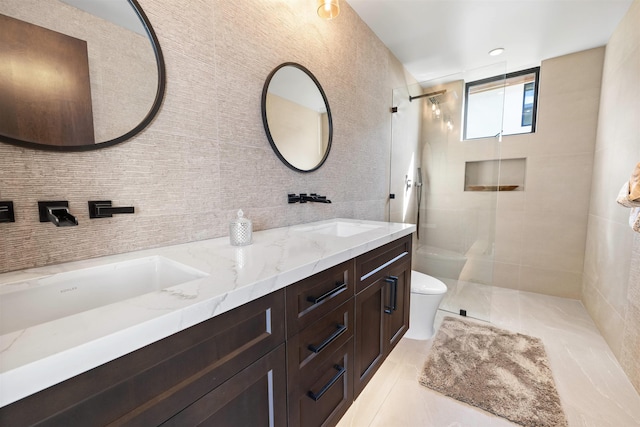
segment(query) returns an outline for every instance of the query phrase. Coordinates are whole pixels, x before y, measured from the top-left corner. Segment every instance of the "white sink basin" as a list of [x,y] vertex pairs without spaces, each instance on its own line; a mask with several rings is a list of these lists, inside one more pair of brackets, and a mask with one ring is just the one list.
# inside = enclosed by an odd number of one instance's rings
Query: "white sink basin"
[[194,280],[209,275],[200,271],[160,256],[152,256],[143,258],[55,274],[41,278],[22,281],[5,285],[0,288],[0,335],[19,330],[106,305]]
[[348,237],[375,229],[380,228],[379,225],[356,223],[337,221],[329,223],[309,226],[303,226],[295,228],[295,231],[319,234],[335,236],[336,237]]

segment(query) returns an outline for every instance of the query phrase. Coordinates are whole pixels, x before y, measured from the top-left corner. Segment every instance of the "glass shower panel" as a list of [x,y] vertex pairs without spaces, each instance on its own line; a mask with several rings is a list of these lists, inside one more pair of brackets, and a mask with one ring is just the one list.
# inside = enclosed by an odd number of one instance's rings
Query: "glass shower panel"
[[409,88],[404,87],[393,90],[393,104],[396,111],[392,115],[392,135],[390,187],[389,214],[390,222],[414,223],[418,213],[417,200],[418,193],[415,184],[417,180],[417,169],[420,165],[421,147],[422,117],[423,104],[419,102],[411,102]]
[[391,221],[416,223],[418,231],[414,239],[413,269],[438,278],[447,285],[448,291],[439,309],[489,321],[491,309],[496,221],[497,193],[490,184],[499,181],[500,167],[500,137],[463,140],[465,82],[505,73],[504,64],[494,66],[449,76],[393,90],[393,105],[398,109],[392,116],[391,192],[396,198],[390,199],[389,214]]

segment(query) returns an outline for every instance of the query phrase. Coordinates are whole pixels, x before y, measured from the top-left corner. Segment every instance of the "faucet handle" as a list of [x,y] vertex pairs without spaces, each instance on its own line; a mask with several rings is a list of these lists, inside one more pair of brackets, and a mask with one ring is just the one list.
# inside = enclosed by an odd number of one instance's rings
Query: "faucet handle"
[[112,201],[108,200],[106,201],[89,201],[88,204],[89,212],[89,216],[91,219],[100,218],[106,218],[111,217],[115,214],[131,214],[135,213],[135,209],[133,206],[117,207],[112,207]]

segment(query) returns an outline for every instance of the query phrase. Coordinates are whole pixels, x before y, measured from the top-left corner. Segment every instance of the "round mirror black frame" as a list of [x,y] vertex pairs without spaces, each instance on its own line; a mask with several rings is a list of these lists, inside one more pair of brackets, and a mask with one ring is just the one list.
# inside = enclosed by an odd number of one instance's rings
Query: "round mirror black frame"
[[[331,110],[325,93],[316,77],[306,68],[298,63],[291,62],[287,62],[279,65],[268,75],[263,88],[261,100],[261,104],[262,118],[267,137],[272,148],[280,160],[287,166],[295,171],[304,173],[314,171],[320,168],[324,163],[328,157],[331,148],[333,131]],[[302,71],[314,82],[322,97],[327,110],[328,126],[328,138],[327,147],[323,157],[317,165],[310,169],[301,169],[296,167],[289,162],[285,158],[279,150],[271,134],[267,118],[266,104],[268,89],[271,81],[275,74],[282,68],[288,66],[295,67]]]
[[2,135],[0,135],[0,142],[4,142],[23,147],[51,151],[60,151],[73,152],[94,150],[109,147],[127,140],[139,133],[151,123],[161,106],[164,97],[166,81],[166,73],[163,55],[156,35],[146,15],[143,11],[137,0],[127,0],[141,21],[146,31],[152,45],[156,59],[158,77],[157,92],[153,103],[149,111],[142,121],[131,130],[123,135],[108,141],[85,145],[69,146],[62,146],[42,144],[20,140]]

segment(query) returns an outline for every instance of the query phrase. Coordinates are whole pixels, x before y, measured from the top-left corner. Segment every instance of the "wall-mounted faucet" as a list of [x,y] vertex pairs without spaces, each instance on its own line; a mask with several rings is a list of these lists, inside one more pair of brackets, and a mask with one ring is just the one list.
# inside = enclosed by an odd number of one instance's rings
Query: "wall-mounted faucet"
[[12,201],[0,201],[0,223],[7,222],[15,222],[14,210]]
[[98,218],[106,218],[111,217],[115,214],[131,214],[135,213],[135,209],[133,206],[121,207],[113,207],[111,201],[88,201],[89,213],[89,217],[93,219]]
[[301,203],[308,202],[330,203],[331,203],[331,200],[329,200],[324,196],[320,196],[312,192],[309,196],[301,194]]
[[289,194],[288,195],[288,203],[290,204],[300,202],[301,200],[300,196],[295,195],[297,194],[291,193]]
[[63,226],[78,226],[78,219],[70,213],[67,201],[39,201],[38,204],[39,216],[40,222],[50,222],[58,227]]
[[303,203],[309,202],[328,203],[333,203],[326,198],[326,196],[320,196],[315,193],[312,193],[308,195],[305,193],[300,193],[300,195],[288,194],[288,203],[298,203],[296,202]]

